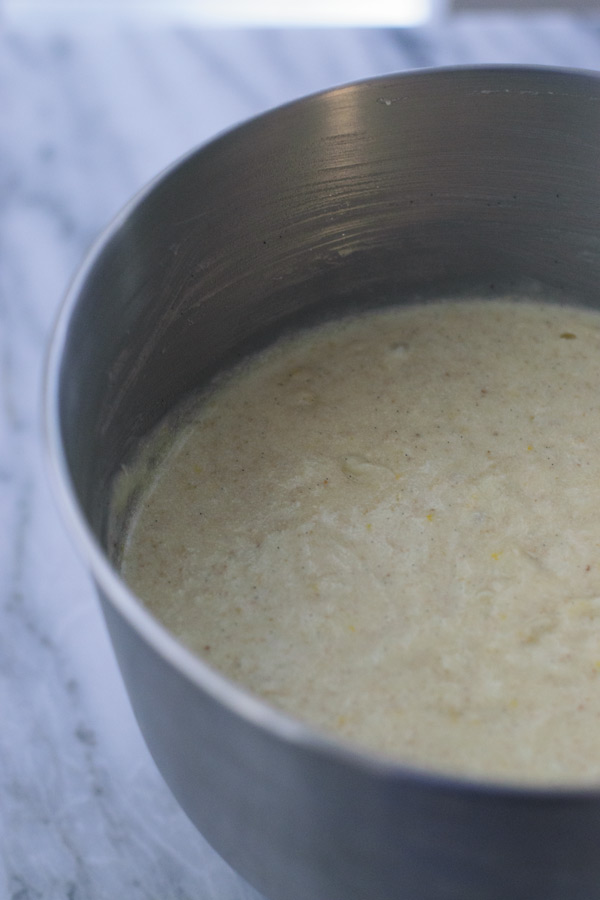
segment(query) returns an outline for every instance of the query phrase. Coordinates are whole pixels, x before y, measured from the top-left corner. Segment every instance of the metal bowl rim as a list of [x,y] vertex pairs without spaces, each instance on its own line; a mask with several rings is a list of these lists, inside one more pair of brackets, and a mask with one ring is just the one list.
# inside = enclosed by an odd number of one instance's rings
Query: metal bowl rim
[[549,66],[489,64],[421,68],[359,80],[313,93],[268,110],[218,134],[186,153],[163,170],[136,193],[98,235],[75,273],[60,305],[51,334],[44,369],[42,423],[45,460],[54,497],[68,532],[82,560],[87,564],[97,587],[134,630],[154,651],[197,688],[205,692],[233,713],[277,739],[370,773],[378,778],[409,782],[426,787],[519,799],[553,802],[559,799],[589,801],[600,796],[600,784],[568,785],[527,784],[473,778],[413,767],[356,746],[340,738],[328,735],[272,707],[214,669],[176,639],[142,603],[113,568],[81,509],[69,471],[61,435],[59,404],[60,369],[71,320],[86,281],[107,246],[134,212],[181,167],[217,143],[279,113],[284,109],[306,104],[346,90],[401,81],[451,78],[460,73],[544,75],[600,85],[600,74],[590,70]]

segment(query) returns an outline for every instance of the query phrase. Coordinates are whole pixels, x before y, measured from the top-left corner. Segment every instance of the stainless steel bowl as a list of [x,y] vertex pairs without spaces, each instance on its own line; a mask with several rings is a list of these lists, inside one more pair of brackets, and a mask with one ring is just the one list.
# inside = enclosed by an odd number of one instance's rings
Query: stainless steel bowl
[[112,478],[139,440],[180,397],[240,354],[294,320],[353,306],[453,293],[493,296],[510,289],[600,306],[600,79],[592,74],[543,69],[494,67],[417,72],[352,85],[295,102],[234,129],[177,164],[131,203],[96,244],[72,286],[61,313],[50,354],[46,408],[52,470],[60,504],[97,585],[110,633],[137,719],[158,766],[184,809],[220,854],[272,900],[591,900],[600,897],[600,796],[598,790],[549,790],[477,783],[404,768],[350,748],[289,719],[226,681],[177,643],[126,589],[107,556],[107,504]]

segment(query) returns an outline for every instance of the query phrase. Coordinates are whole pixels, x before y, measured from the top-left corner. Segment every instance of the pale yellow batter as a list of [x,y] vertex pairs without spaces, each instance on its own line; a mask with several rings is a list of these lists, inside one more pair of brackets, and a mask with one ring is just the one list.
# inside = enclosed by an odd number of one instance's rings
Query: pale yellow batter
[[121,564],[125,578],[168,628],[218,669],[282,709],[328,731],[418,766],[491,778],[553,782],[600,781],[600,313],[548,305],[505,301],[480,301],[390,309],[328,325],[286,339],[222,379],[199,402],[192,422],[179,434],[132,517]]

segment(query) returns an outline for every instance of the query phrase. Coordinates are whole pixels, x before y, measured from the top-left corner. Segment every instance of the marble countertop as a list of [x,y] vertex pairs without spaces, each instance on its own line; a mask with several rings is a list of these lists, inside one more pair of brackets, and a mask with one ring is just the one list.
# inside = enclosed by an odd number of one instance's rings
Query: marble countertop
[[0,900],[248,900],[259,897],[206,844],[174,802],[144,746],[124,693],[93,590],[59,519],[47,483],[41,436],[41,385],[46,344],[66,285],[92,239],[137,189],[175,158],[229,126],[294,97],[359,78],[421,66],[503,62],[600,68],[600,20],[552,14],[520,17],[466,16],[423,30],[217,31],[97,21],[92,26],[44,20],[0,28]]

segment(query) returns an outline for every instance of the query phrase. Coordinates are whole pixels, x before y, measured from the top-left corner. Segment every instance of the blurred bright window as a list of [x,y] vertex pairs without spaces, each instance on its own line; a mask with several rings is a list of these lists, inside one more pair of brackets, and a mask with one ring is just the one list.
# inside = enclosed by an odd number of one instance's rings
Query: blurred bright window
[[431,20],[444,0],[330,0],[3,0],[2,7],[6,18],[13,19],[66,16],[70,18],[96,16],[127,17],[132,16],[150,19],[165,19],[219,26],[319,26],[392,26],[407,27],[421,25]]

